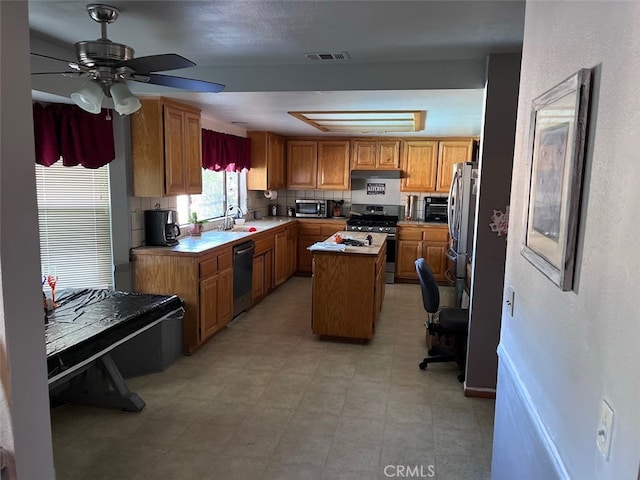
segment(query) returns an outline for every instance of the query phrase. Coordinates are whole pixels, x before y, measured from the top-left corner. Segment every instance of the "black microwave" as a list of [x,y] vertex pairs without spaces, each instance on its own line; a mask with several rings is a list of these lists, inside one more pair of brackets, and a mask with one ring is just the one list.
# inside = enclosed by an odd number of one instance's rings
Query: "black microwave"
[[327,216],[326,201],[322,200],[296,199],[296,205],[295,209],[296,217],[311,217],[322,218]]

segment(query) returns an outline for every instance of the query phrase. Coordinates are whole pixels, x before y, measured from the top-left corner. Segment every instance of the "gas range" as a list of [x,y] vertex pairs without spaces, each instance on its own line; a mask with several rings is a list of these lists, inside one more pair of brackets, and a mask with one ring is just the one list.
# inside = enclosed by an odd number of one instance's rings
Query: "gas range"
[[351,215],[347,222],[347,231],[355,231],[385,233],[391,236],[395,236],[401,207],[397,206],[371,205],[353,205]]

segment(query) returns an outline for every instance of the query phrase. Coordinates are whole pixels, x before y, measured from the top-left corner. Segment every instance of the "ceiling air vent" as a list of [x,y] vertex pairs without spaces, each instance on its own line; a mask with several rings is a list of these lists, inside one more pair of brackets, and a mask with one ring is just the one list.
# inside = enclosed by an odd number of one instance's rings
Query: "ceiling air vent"
[[335,53],[309,53],[305,54],[305,58],[312,60],[350,60],[350,55],[346,52],[339,52]]

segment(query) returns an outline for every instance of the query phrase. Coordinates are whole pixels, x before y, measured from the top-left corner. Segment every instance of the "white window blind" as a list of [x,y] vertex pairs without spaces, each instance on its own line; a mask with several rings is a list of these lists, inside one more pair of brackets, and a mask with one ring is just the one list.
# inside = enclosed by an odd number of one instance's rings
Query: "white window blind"
[[[56,289],[67,288],[113,288],[110,195],[108,165],[97,169],[88,169],[81,166],[65,167],[59,162],[50,167],[36,166],[36,177],[42,275],[53,274],[59,276]],[[43,289],[48,290],[46,282]]]

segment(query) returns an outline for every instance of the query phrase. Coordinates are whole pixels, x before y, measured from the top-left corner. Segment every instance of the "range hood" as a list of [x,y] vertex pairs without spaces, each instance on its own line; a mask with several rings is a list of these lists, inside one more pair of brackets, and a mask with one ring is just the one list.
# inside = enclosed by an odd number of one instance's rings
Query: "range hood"
[[401,179],[401,172],[398,168],[397,170],[351,170],[351,179],[370,178]]

